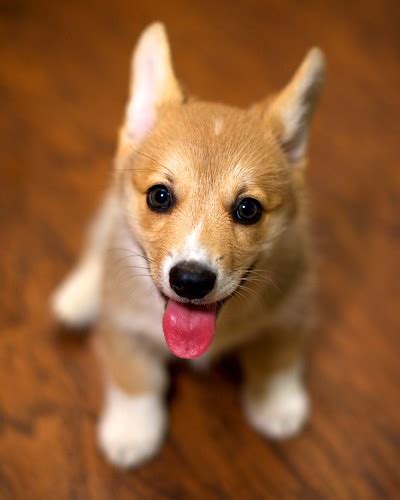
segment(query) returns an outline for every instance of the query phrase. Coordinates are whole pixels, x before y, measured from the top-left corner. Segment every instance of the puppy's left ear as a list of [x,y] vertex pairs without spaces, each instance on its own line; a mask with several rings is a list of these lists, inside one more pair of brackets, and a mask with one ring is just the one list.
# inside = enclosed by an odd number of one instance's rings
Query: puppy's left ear
[[321,49],[313,48],[308,53],[288,85],[274,98],[267,109],[265,118],[272,129],[290,163],[297,164],[303,159],[306,151],[309,124],[317,102],[323,84],[325,71],[325,59]]
[[160,106],[166,103],[178,103],[183,101],[183,95],[174,74],[168,40],[163,23],[153,23],[141,34],[132,58],[132,70],[130,88],[130,94],[127,105],[125,123],[122,131],[124,138],[129,141],[140,142],[154,126]]

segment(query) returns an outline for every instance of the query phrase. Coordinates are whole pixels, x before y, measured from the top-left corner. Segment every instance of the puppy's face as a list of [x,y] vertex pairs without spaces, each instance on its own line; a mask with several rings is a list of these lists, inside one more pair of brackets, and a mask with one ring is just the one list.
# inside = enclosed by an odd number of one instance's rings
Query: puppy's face
[[[158,289],[166,296],[176,300],[201,304],[219,302],[234,293],[246,272],[254,265],[259,255],[272,249],[277,236],[285,229],[295,204],[292,182],[292,170],[273,136],[256,112],[244,111],[217,105],[198,103],[189,103],[184,105],[166,107],[162,112],[152,132],[139,147],[127,148],[123,161],[126,202],[126,212],[149,262],[151,274]],[[204,282],[193,277],[193,286],[180,282],[180,270],[189,280],[191,271],[203,274]]]
[[295,214],[298,192],[296,185],[304,158],[308,125],[322,82],[324,63],[322,53],[317,48],[311,51],[287,87],[273,99],[259,103],[248,110],[241,110],[220,105],[185,100],[173,71],[166,34],[162,25],[156,24],[147,29],[140,39],[133,58],[133,75],[125,122],[121,134],[117,162],[117,174],[127,222],[147,258],[153,282],[166,300],[163,327],[166,340],[172,352],[181,357],[192,358],[201,355],[209,346],[215,332],[217,306],[236,291],[247,272],[255,265],[260,254],[268,255],[281,233],[288,229]]

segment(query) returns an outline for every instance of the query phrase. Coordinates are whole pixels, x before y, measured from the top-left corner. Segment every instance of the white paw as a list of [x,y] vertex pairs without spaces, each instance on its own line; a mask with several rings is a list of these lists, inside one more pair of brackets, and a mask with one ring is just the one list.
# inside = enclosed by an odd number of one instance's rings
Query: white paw
[[93,258],[82,262],[60,286],[55,292],[51,300],[52,308],[55,315],[61,322],[73,327],[80,327],[85,326],[91,323],[96,319],[99,307],[101,278],[101,259]]
[[307,419],[309,412],[309,398],[305,389],[299,379],[283,377],[278,380],[273,380],[267,385],[264,393],[255,398],[248,394],[244,394],[244,410],[250,424],[264,436],[275,439],[280,439],[289,438],[297,434],[303,427]]
[[100,420],[98,430],[98,440],[99,446],[109,461],[116,466],[123,468],[133,467],[140,464],[155,455],[160,448],[166,427],[166,413],[161,397],[154,395],[144,395],[133,397],[128,396],[113,387],[112,392],[107,399],[106,408]]

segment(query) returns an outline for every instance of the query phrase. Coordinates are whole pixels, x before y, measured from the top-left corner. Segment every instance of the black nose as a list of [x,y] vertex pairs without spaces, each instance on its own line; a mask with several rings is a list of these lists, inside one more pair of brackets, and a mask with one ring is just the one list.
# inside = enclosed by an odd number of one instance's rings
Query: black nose
[[169,278],[171,288],[180,296],[189,299],[200,299],[205,297],[214,287],[216,279],[216,274],[206,267],[193,261],[183,261],[174,266],[170,271]]

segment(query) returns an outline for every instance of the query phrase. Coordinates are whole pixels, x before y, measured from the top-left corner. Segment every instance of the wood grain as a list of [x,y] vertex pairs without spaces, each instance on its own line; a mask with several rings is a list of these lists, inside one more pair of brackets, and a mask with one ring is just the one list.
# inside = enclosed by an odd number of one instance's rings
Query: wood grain
[[[399,36],[399,4],[393,0],[355,2],[333,1],[181,1],[56,2],[8,0],[0,3],[0,91],[1,169],[0,192],[1,236],[0,255],[0,497],[5,499],[302,498],[400,498],[400,480],[399,246],[400,230],[399,115],[400,107]],[[157,18],[168,24],[179,74],[192,93],[242,106],[282,86],[309,47],[316,43],[325,50],[329,62],[327,86],[312,132],[309,178],[313,195],[315,235],[320,258],[319,327],[309,372],[314,407],[311,422],[303,434],[290,442],[268,444],[247,427],[239,408],[236,365],[215,368],[208,374],[194,374],[179,365],[173,368],[170,433],[160,456],[137,471],[123,472],[110,468],[96,452],[94,428],[100,401],[100,380],[87,336],[72,337],[58,330],[49,314],[48,295],[77,257],[84,228],[108,181],[114,145],[126,95],[129,53],[141,28]]]

